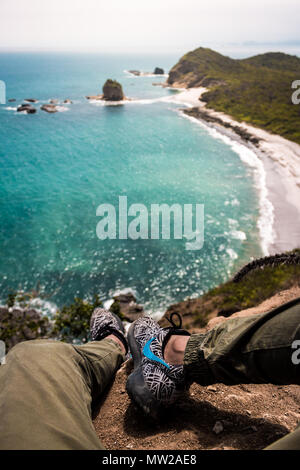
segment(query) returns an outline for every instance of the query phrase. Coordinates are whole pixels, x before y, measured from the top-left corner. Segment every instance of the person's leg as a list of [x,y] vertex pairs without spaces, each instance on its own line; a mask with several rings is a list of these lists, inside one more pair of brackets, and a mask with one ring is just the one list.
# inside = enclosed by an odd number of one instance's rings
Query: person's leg
[[92,423],[91,414],[92,399],[97,399],[112,379],[116,371],[124,360],[124,351],[117,342],[107,338],[100,341],[95,341],[82,346],[75,346],[57,341],[43,340],[37,340],[24,342],[17,345],[8,353],[5,365],[0,365],[0,449],[104,449],[97,436]]
[[293,342],[300,339],[300,299],[298,298],[268,313],[239,318],[233,318],[220,324],[205,334],[192,335],[188,341],[184,353],[184,368],[187,379],[205,385],[220,382],[230,385],[244,383],[300,384],[300,365],[291,359],[295,351],[292,347]]
[[[300,299],[296,299],[268,313],[249,317],[231,319],[217,326],[207,333],[200,335],[193,335],[188,339],[183,338],[187,344],[177,344],[174,336],[175,345],[170,344],[170,351],[166,351],[174,362],[182,359],[187,380],[194,381],[204,385],[220,382],[230,385],[244,383],[300,384],[300,365],[298,360],[291,360],[295,350],[292,346],[294,341],[299,341],[296,345],[299,349],[300,331]],[[266,448],[268,450],[300,450],[300,423],[295,431],[287,435]]]
[[265,450],[300,450],[300,423],[299,423],[295,430],[282,438],[273,443],[264,449]]

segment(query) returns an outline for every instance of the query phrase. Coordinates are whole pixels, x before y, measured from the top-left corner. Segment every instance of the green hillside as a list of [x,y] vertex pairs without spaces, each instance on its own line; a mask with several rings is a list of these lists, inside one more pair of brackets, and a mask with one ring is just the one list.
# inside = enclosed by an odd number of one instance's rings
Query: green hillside
[[176,65],[170,71],[168,81],[169,85],[192,87],[205,86],[210,90],[202,96],[208,107],[230,114],[239,121],[244,121],[273,132],[300,144],[300,105],[294,105],[291,100],[292,90],[291,85],[294,80],[300,79],[300,58],[282,53],[267,53],[241,60],[232,59],[207,48],[199,48],[184,55]]

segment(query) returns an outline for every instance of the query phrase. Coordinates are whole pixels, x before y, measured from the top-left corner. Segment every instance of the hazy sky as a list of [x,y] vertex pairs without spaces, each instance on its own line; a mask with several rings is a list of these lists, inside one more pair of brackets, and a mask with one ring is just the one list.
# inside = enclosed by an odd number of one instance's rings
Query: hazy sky
[[70,50],[98,50],[102,52],[169,52],[180,53],[202,45],[237,43],[245,41],[276,42],[300,40],[300,0],[294,0],[164,0],[0,0],[0,49]]

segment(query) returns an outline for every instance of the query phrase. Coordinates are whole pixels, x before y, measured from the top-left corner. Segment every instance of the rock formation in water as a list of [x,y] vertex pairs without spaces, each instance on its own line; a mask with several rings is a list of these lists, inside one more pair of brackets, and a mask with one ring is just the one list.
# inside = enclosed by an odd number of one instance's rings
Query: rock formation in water
[[124,320],[131,322],[135,321],[136,319],[145,314],[142,306],[136,303],[136,297],[131,293],[127,293],[125,294],[121,294],[114,296],[114,302],[110,308],[111,311],[118,315]]
[[36,108],[35,108],[29,104],[23,104],[19,106],[18,105],[17,112],[26,112],[28,114],[33,114],[37,112]]
[[45,104],[41,106],[41,110],[42,110],[49,113],[54,113],[58,112],[57,106],[54,104]]
[[103,87],[103,95],[102,99],[108,101],[120,101],[124,99],[124,95],[122,87],[122,85],[118,82],[116,80],[108,79],[105,83]]
[[156,75],[162,75],[164,74],[164,70],[162,68],[158,67],[156,67],[153,73]]
[[138,70],[129,70],[129,74],[130,73],[136,76],[140,76],[141,74],[142,73]]

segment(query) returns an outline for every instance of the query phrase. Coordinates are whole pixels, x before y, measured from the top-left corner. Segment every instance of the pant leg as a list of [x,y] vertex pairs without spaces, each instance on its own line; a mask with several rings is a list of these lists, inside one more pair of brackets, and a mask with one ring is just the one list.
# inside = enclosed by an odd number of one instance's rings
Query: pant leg
[[220,382],[229,385],[245,383],[300,384],[300,365],[291,359],[295,351],[292,347],[293,342],[300,339],[300,297],[279,307],[267,313],[240,318],[233,318],[218,325],[206,334],[192,335],[186,347],[184,359],[184,369],[188,379],[204,385]]
[[115,342],[108,338],[98,342],[92,342],[82,346],[75,346],[57,341],[47,340],[36,340],[19,343],[7,355],[6,364],[0,366],[0,449],[104,449],[96,434],[91,420],[91,411],[92,399],[99,397],[102,392],[112,379],[116,371],[124,359],[121,349]]
[[300,423],[299,423],[295,430],[267,447],[265,450],[300,450]]
[[[291,345],[295,340],[300,341],[300,297],[268,313],[249,317],[231,319],[217,326],[206,334],[198,335],[192,335],[187,345],[184,361],[184,367],[188,380],[197,382],[204,385],[220,382],[230,385],[244,383],[300,384],[300,360],[291,360],[295,350]],[[267,450],[300,450],[300,423],[296,430],[267,447]]]

